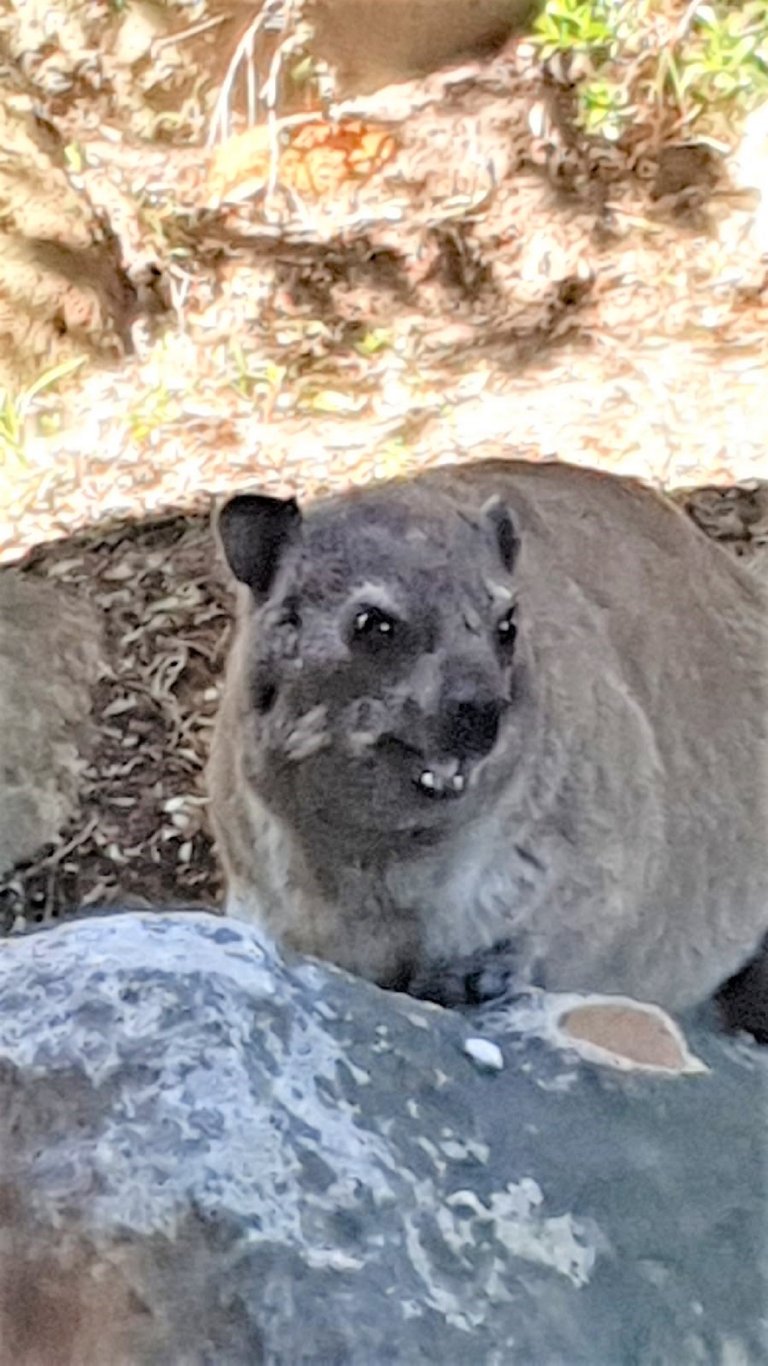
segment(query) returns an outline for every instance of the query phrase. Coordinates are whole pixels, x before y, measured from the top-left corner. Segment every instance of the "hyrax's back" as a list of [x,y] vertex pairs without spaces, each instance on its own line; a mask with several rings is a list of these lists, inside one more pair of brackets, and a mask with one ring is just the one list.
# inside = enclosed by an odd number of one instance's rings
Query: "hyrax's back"
[[[478,566],[462,549],[463,522],[497,498],[509,509],[519,543],[512,576],[519,613],[518,646],[526,668],[524,724],[515,724],[515,707],[445,837],[407,855],[399,843],[386,863],[387,831],[377,843],[378,864],[366,884],[364,859],[329,836],[315,841],[285,807],[279,812],[280,844],[290,896],[264,882],[276,834],[262,834],[272,815],[269,786],[237,779],[246,661],[267,620],[243,604],[214,758],[213,796],[218,838],[230,871],[237,869],[237,900],[291,944],[384,980],[365,935],[380,945],[403,930],[401,957],[414,972],[512,937],[536,981],[550,989],[622,991],[678,1008],[704,998],[751,956],[768,926],[768,712],[766,589],[666,501],[636,483],[567,466],[491,461],[441,469],[308,509],[304,555],[311,557],[313,517],[347,535],[349,506],[386,527],[389,503],[440,529],[440,574],[471,578]],[[248,860],[261,890],[249,901]],[[345,785],[338,784],[337,814],[342,825]]]
[[[578,987],[623,990],[679,1007],[704,998],[747,959],[768,927],[768,636],[765,589],[753,575],[703,535],[673,505],[638,483],[568,466],[496,461],[435,473],[477,503],[493,492],[507,500],[520,530],[522,550],[515,571],[530,626],[533,680],[545,729],[541,744],[526,759],[534,787],[546,753],[559,797],[545,815],[529,815],[529,829],[540,861],[549,849],[558,874],[536,908],[542,982],[553,989]],[[509,808],[508,830],[521,831],[520,810]],[[436,938],[446,930],[436,918]]]

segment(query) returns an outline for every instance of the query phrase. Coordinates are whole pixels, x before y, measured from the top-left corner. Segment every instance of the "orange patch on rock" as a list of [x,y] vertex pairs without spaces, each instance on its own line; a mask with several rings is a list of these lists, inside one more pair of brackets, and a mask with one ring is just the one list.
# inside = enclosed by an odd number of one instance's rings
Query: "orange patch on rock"
[[273,128],[266,124],[260,124],[228,139],[213,151],[207,179],[208,195],[212,201],[239,200],[266,187],[273,173],[276,183],[312,201],[332,195],[349,183],[366,181],[394,157],[398,144],[390,129],[356,120],[345,120],[338,123],[318,120],[298,125],[279,123]]
[[561,1029],[573,1038],[600,1048],[642,1066],[680,1071],[685,1068],[687,1060],[675,1031],[662,1014],[639,1005],[622,1004],[587,1004],[570,1009],[559,1021]]

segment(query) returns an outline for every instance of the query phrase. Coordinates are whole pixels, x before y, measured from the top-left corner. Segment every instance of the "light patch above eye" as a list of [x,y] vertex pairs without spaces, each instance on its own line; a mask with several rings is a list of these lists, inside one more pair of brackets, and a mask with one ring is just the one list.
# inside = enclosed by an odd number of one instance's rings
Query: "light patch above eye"
[[505,585],[489,580],[484,580],[484,586],[492,603],[494,603],[501,609],[506,604],[511,604],[514,596],[512,589]]
[[377,608],[385,614],[395,617],[402,615],[402,608],[387,584],[375,581],[364,581],[355,586],[354,599],[357,603],[360,611],[373,608]]

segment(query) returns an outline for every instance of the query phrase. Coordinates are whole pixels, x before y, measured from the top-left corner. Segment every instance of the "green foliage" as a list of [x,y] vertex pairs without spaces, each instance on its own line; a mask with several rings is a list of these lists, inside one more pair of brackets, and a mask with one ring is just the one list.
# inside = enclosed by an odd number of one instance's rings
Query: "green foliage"
[[596,65],[618,56],[621,44],[640,30],[647,16],[648,5],[641,0],[549,0],[535,24],[536,40],[545,59],[557,52],[587,54]]
[[228,350],[233,366],[232,385],[243,398],[250,400],[278,394],[287,373],[286,367],[268,360],[246,355],[239,341],[235,339],[229,343]]
[[360,356],[370,357],[375,355],[391,346],[393,342],[391,329],[375,328],[366,331],[359,341],[355,343],[355,349]]
[[679,91],[682,97],[703,108],[733,101],[753,104],[760,95],[768,96],[768,3],[749,3],[732,7],[705,5],[698,7],[683,59],[678,65]]
[[[84,363],[86,357],[82,356],[66,360],[46,371],[19,393],[15,394],[0,388],[0,467],[11,462],[24,462],[24,445],[30,419],[34,411],[35,401],[44,391],[48,390],[73,373]],[[55,414],[38,414],[41,425],[55,423]]]
[[586,132],[616,139],[644,106],[664,104],[689,126],[706,116],[745,111],[768,96],[768,0],[751,0],[744,4],[731,4],[724,0],[692,7],[666,0],[548,0],[534,27],[534,39],[544,60],[561,53],[567,60],[570,74],[578,83],[578,120]]
[[610,140],[617,140],[632,117],[633,109],[628,91],[618,83],[608,80],[593,79],[585,82],[580,89],[580,109],[582,126],[588,134],[598,134]]
[[550,0],[534,26],[541,49],[541,54],[545,59],[557,52],[588,52],[597,57],[609,55],[615,41],[615,35],[610,23],[612,8],[607,0]]
[[140,443],[159,429],[170,426],[179,421],[181,415],[181,411],[178,399],[162,380],[144,394],[140,403],[128,415],[128,425],[132,435]]

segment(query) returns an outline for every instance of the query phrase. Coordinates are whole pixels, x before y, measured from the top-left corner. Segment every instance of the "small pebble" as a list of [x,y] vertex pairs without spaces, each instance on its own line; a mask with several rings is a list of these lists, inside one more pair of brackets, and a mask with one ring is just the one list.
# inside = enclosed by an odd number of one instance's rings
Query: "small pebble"
[[500,1048],[494,1043],[486,1039],[473,1037],[465,1040],[464,1045],[464,1052],[482,1067],[494,1071],[501,1071],[504,1066],[504,1059]]

